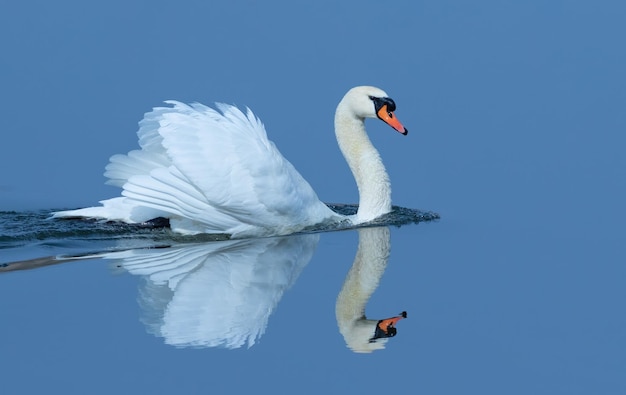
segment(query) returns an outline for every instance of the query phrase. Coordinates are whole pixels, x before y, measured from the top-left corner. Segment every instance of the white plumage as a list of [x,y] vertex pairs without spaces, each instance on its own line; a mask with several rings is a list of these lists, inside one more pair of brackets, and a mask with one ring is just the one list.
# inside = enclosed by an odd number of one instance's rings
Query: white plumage
[[367,319],[365,310],[367,302],[377,288],[387,266],[391,248],[390,239],[390,230],[386,227],[358,229],[359,239],[357,252],[352,266],[347,275],[337,299],[335,309],[337,322],[340,332],[343,336],[347,346],[355,352],[360,353],[368,353],[385,348],[388,338],[373,339],[379,319]]
[[[335,120],[338,142],[355,176],[361,195],[359,212],[354,217],[345,217],[335,213],[320,201],[311,187],[270,141],[260,120],[248,109],[245,113],[233,106],[218,103],[215,109],[199,104],[188,105],[175,101],[167,101],[172,107],[159,107],[148,113],[140,123],[138,134],[140,148],[125,155],[112,155],[105,173],[109,184],[123,188],[122,197],[101,201],[102,206],[58,212],[54,217],[88,217],[139,223],[158,217],[169,218],[172,230],[182,233],[222,233],[237,237],[291,234],[311,226],[347,220],[356,223],[366,222],[391,211],[390,187],[387,174],[377,152],[368,139],[364,126],[364,117],[379,117],[377,104],[393,103],[382,90],[371,87],[357,87],[349,91],[338,106]],[[403,133],[404,127],[381,118]],[[392,107],[383,109],[392,117]]]
[[145,279],[138,298],[142,309],[142,319],[148,332],[163,338],[166,344],[178,347],[213,347],[238,348],[244,346],[251,347],[265,332],[270,316],[277,306],[284,292],[292,286],[312,256],[319,240],[319,233],[272,238],[255,238],[179,246],[165,249],[140,249],[100,254],[102,258],[113,260],[113,264]]
[[[282,237],[254,238],[195,244],[184,244],[169,248],[152,248],[128,250],[98,254],[97,257],[112,260],[112,264],[143,278],[139,299],[142,312],[142,319],[148,332],[164,339],[165,343],[178,347],[216,347],[235,348],[253,346],[264,334],[271,316],[287,289],[291,288],[312,257],[319,241],[319,233]],[[379,284],[387,265],[390,252],[390,231],[387,227],[368,228],[359,229],[359,240],[357,252],[337,299],[335,309],[338,327],[348,347],[356,352],[366,353],[385,348],[388,338],[374,338],[379,319],[366,318],[366,305]]]

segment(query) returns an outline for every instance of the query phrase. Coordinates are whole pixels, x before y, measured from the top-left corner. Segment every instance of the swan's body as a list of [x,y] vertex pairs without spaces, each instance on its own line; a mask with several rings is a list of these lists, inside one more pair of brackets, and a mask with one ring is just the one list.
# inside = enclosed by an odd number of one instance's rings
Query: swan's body
[[122,197],[101,201],[103,206],[57,212],[54,217],[84,217],[140,223],[159,217],[169,218],[172,230],[182,233],[225,233],[234,237],[290,234],[311,226],[348,220],[353,224],[368,222],[391,211],[391,193],[389,179],[378,153],[367,136],[363,119],[378,117],[405,135],[407,130],[393,116],[395,105],[382,90],[372,87],[355,87],[347,93],[336,109],[335,126],[338,143],[354,175],[360,194],[359,210],[355,216],[346,217],[335,213],[319,200],[313,189],[268,139],[263,125],[249,109],[245,114],[233,106],[217,104],[218,111],[200,104],[187,105],[173,101],[166,102],[174,107],[156,108],[144,116],[138,132],[140,149],[112,157],[105,173],[109,183],[123,188]]
[[[282,237],[253,238],[194,244],[185,243],[168,248],[146,248],[116,251],[88,256],[71,257],[66,260],[101,258],[113,261],[111,266],[142,277],[139,296],[143,322],[148,332],[164,339],[165,343],[178,347],[218,347],[235,348],[253,346],[265,332],[270,318],[284,294],[295,282],[314,254],[320,235],[315,233]],[[358,229],[359,241],[356,255],[337,298],[335,308],[338,327],[348,347],[356,352],[365,353],[385,348],[387,341],[396,334],[395,324],[407,314],[384,319],[367,319],[365,311],[368,301],[377,288],[386,268],[390,252],[390,232],[388,227],[365,227]],[[307,317],[306,309],[301,309],[302,317]]]
[[254,238],[197,244],[185,244],[170,248],[154,249],[139,249],[107,253],[99,256],[114,261],[113,266],[125,269],[130,273],[144,277],[139,294],[139,301],[142,311],[142,321],[149,333],[163,338],[166,344],[178,347],[223,347],[232,349],[244,346],[251,347],[265,332],[270,317],[287,289],[293,285],[301,272],[311,259],[318,243],[319,233],[270,238]]

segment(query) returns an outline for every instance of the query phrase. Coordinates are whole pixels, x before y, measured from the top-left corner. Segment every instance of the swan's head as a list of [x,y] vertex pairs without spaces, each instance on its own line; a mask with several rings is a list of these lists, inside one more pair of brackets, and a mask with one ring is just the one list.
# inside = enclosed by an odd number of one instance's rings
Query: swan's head
[[358,353],[369,353],[380,349],[384,349],[389,338],[393,337],[397,334],[396,323],[400,320],[408,316],[405,310],[400,315],[393,317],[376,321],[370,319],[362,318],[355,321],[347,323],[343,322],[339,322],[340,330],[348,347]]
[[376,339],[393,337],[397,334],[397,330],[394,325],[400,320],[407,317],[406,311],[403,311],[399,316],[393,317],[381,320],[377,323],[374,336],[370,340],[370,342],[376,341]]
[[347,106],[354,115],[360,118],[378,118],[402,134],[406,135],[408,131],[395,116],[394,112],[396,108],[395,102],[382,90],[378,88],[370,86],[359,86],[348,91],[342,100],[342,103]]

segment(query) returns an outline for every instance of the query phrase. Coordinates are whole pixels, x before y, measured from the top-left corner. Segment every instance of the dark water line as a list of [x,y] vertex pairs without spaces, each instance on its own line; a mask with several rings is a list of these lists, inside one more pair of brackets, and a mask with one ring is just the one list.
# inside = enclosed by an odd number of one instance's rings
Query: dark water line
[[[98,242],[106,242],[124,240],[143,240],[155,242],[176,243],[191,243],[216,241],[228,239],[228,235],[202,235],[186,236],[174,233],[168,228],[151,223],[147,224],[127,224],[119,222],[79,219],[54,219],[49,216],[56,210],[39,210],[41,211],[21,212],[8,211],[0,212],[0,250],[19,247],[33,244],[52,246],[70,246],[75,242],[87,241]],[[435,220],[439,219],[439,214],[400,207],[394,207],[392,212],[360,227],[367,226],[399,226]],[[352,229],[356,227],[336,224],[320,228],[314,228],[306,229],[303,233],[314,233]],[[349,205],[328,204],[332,209],[344,215],[353,215],[359,206]]]

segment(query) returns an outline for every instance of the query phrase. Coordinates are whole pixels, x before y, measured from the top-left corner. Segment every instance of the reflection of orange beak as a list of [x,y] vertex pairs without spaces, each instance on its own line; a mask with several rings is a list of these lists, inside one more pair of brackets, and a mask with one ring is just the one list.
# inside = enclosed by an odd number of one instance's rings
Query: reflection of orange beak
[[398,316],[386,319],[380,320],[377,327],[385,333],[389,333],[389,330],[395,326],[398,321],[402,319],[407,317],[407,313],[404,311]]
[[388,110],[387,104],[383,104],[385,105],[381,106],[376,115],[383,121],[402,134],[405,135],[409,132],[400,122],[395,116],[393,112]]
[[407,317],[406,311],[404,311],[398,316],[381,320],[376,324],[374,335],[370,340],[370,342],[375,342],[377,339],[393,337],[398,333],[394,325],[400,320]]

